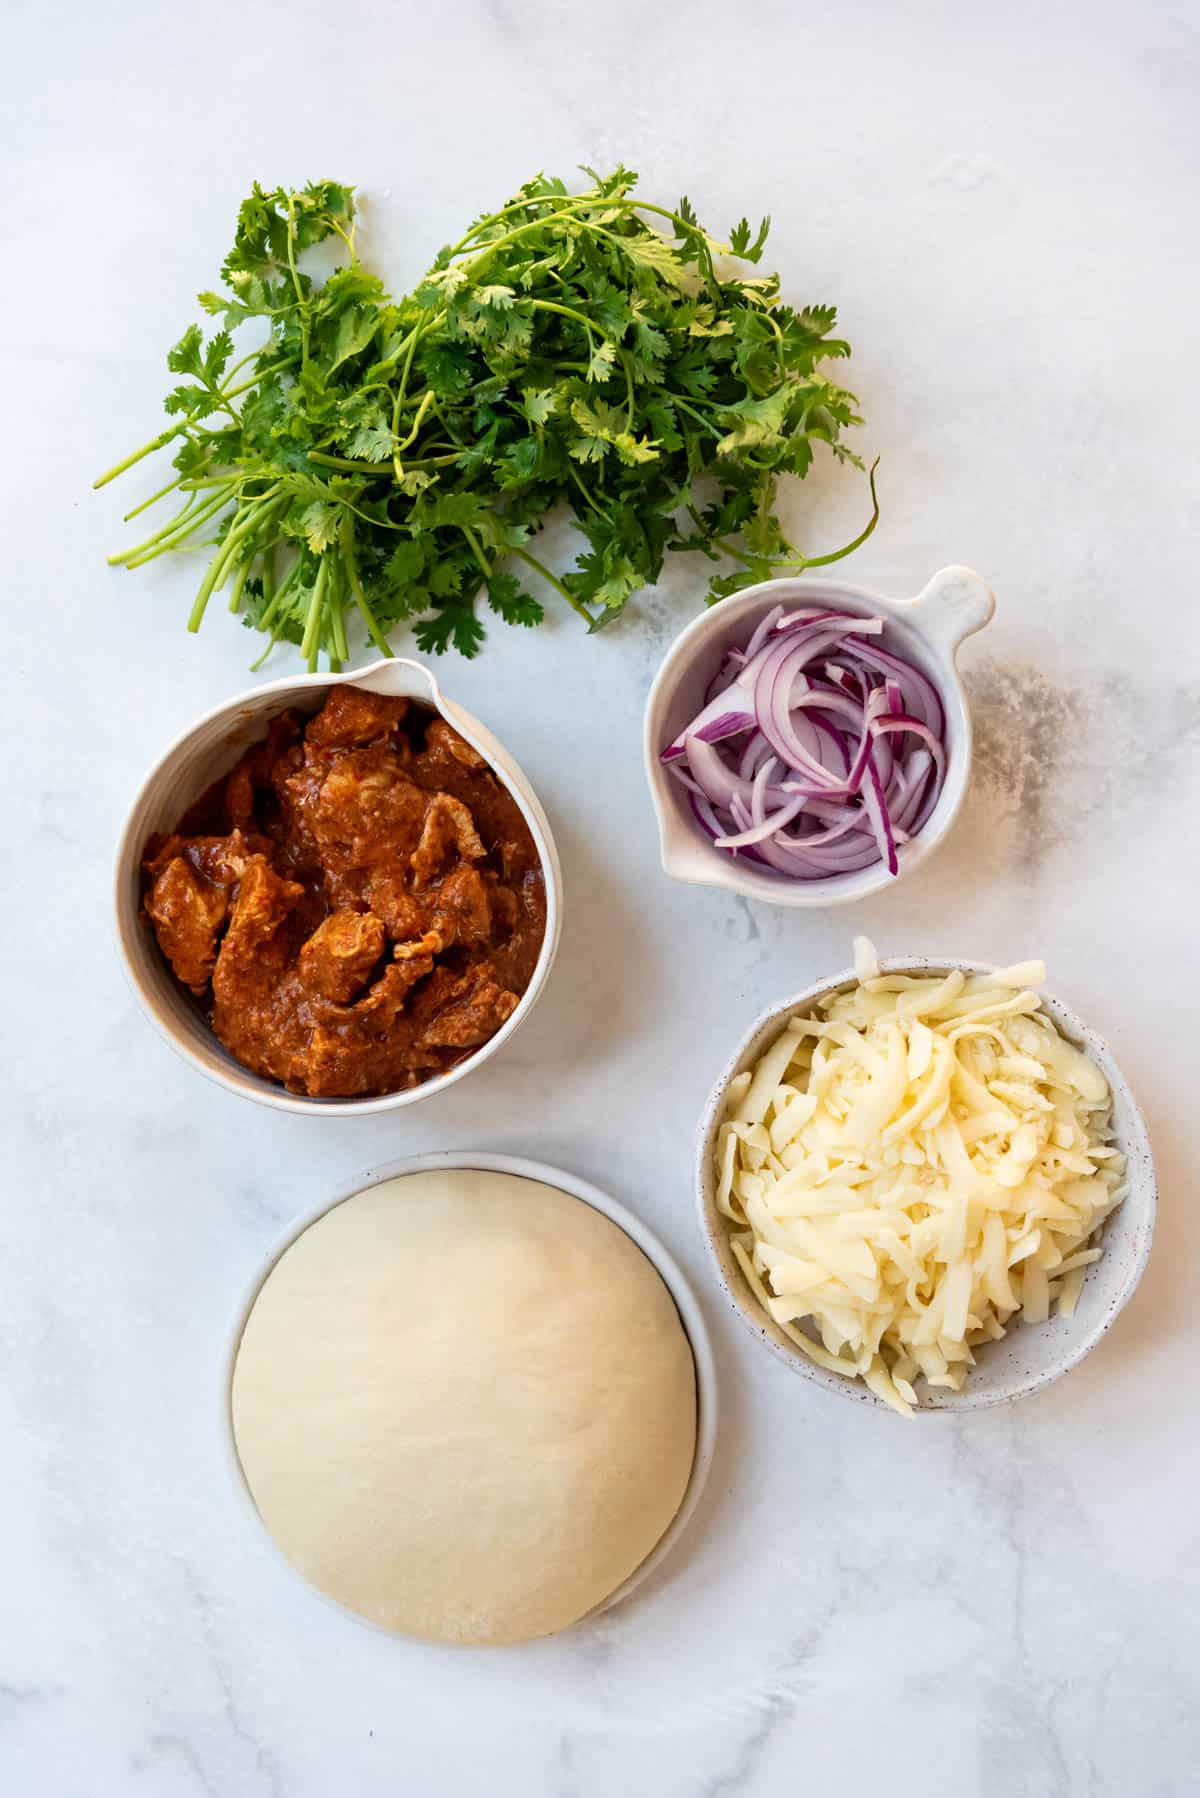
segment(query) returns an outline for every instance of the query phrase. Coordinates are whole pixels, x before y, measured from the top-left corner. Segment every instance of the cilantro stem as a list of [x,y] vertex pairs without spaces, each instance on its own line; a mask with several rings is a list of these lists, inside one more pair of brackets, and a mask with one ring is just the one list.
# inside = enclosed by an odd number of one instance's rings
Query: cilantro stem
[[[281,625],[276,625],[272,630],[269,640],[262,653],[250,666],[250,672],[256,672],[264,665],[278,641]],[[260,629],[265,627],[260,625]]]
[[555,313],[575,321],[583,327],[589,338],[594,331],[611,344],[616,352],[620,347],[618,340],[614,338],[592,319],[577,309],[551,301],[535,299],[529,302],[531,309]]
[[511,549],[509,553],[521,560],[533,569],[555,589],[567,602],[570,607],[591,627],[595,622],[592,614],[582,602],[539,560],[523,548],[517,547]]
[[213,591],[223,582],[236,556],[238,548],[252,531],[266,523],[272,513],[281,507],[275,489],[270,494],[252,503],[239,522],[235,524],[213,557],[199,588],[188,619],[187,628],[192,633],[198,631],[209,599]]
[[[448,313],[443,309],[427,320],[414,327],[405,342],[406,353],[393,406],[392,429],[393,438],[398,437],[399,421],[416,347],[421,338],[445,322]],[[402,475],[398,469],[396,478],[401,479]]]
[[378,622],[362,588],[357,565],[355,533],[348,513],[343,520],[340,539],[343,559],[350,588],[372,642],[384,657],[391,658],[393,653],[380,629]]
[[[488,254],[517,240],[531,230],[543,228],[555,218],[574,216],[591,209],[607,210],[615,208],[629,215],[646,212],[668,219],[676,225],[676,236],[695,245],[703,260],[706,280],[714,297],[718,297],[720,288],[707,235],[698,225],[691,224],[676,212],[650,203],[624,197],[587,194],[575,196],[562,196],[563,205],[551,204],[557,196],[534,197],[514,203],[483,221],[451,251],[451,262],[474,246],[482,261]],[[528,223],[492,240],[476,244],[478,233],[512,214],[543,204],[549,208]],[[582,221],[586,228],[619,244],[620,236]]]
[[864,529],[852,540],[840,549],[818,557],[801,557],[783,562],[779,566],[800,570],[829,565],[845,557],[861,546],[871,535],[879,519],[880,511],[876,488],[875,474],[879,460],[877,456],[869,472],[869,482],[872,504],[872,515]]
[[244,586],[250,570],[252,558],[247,558],[239,564],[231,589],[228,610],[233,614],[237,614],[240,610],[241,599]]
[[602,515],[601,509],[582,479],[572,461],[568,461],[568,472],[570,477],[579,489],[586,503],[591,510],[598,515]]
[[711,435],[719,440],[724,434],[689,403],[673,390],[667,390],[667,396],[676,407],[689,415],[694,421],[700,425]]
[[329,631],[331,643],[331,666],[338,667],[348,659],[348,648],[345,630],[344,609],[344,599],[341,583],[341,571],[337,563],[331,563],[328,585],[328,594],[330,603],[329,618]]
[[631,359],[625,350],[618,348],[618,354],[624,373],[626,385],[626,428],[629,433],[634,433],[636,414],[636,403]]
[[[223,395],[224,399],[232,399],[258,385],[263,371],[232,389],[224,390]],[[235,413],[235,418],[240,426],[241,421]]]
[[[226,383],[232,379],[243,367],[261,357],[272,348],[269,342],[249,352],[230,367],[225,370],[223,378]],[[256,379],[263,372],[260,368],[257,372]]]
[[[581,196],[557,196],[526,197],[510,203],[478,222],[450,251],[449,260],[452,261],[472,247],[481,232],[488,229],[514,214],[527,212],[531,206],[543,204],[550,206],[550,210],[541,216],[539,222],[545,224],[551,217],[576,210]],[[556,199],[561,199],[563,203],[560,207],[550,205]],[[478,248],[492,248],[492,243],[485,243]]]
[[410,528],[409,522],[397,522],[387,517],[379,516],[373,517],[357,508],[350,499],[339,496],[339,502],[348,512],[374,528],[396,531],[404,531]]
[[468,526],[464,525],[460,527],[474,558],[481,570],[485,580],[491,580],[492,570],[485,558],[477,538]]
[[[495,252],[521,239],[530,232],[543,229],[556,218],[577,216],[586,210],[615,208],[627,213],[650,212],[673,220],[680,229],[677,234],[697,242],[708,262],[708,273],[715,279],[706,237],[698,226],[688,224],[679,214],[651,204],[616,196],[607,197],[592,193],[573,196],[561,195],[562,205],[551,204],[558,196],[531,197],[511,204],[481,221],[450,251],[449,262],[474,250],[473,267]],[[478,241],[479,233],[507,217],[540,205],[548,205],[548,210],[494,239]],[[592,232],[620,243],[620,238],[602,227],[581,222]]]
[[233,488],[225,485],[207,500],[199,501],[193,498],[158,531],[138,545],[108,557],[109,565],[135,567],[174,547],[221,509],[232,496]]
[[184,427],[180,424],[169,428],[110,468],[93,482],[93,490],[101,488],[145,457],[163,447],[181,433]]
[[[164,447],[183,432],[186,427],[182,422],[167,429],[97,477],[93,483],[93,490],[98,490],[126,471],[147,456]],[[258,383],[258,375],[232,390],[224,390],[219,397],[223,400],[234,398]],[[234,413],[235,422],[241,422]]]
[[298,305],[302,345],[302,366],[308,363],[309,356],[309,331],[304,292],[297,269],[296,256],[295,209],[294,197],[289,195],[287,205],[287,257]]
[[127,523],[148,509],[168,494],[181,486],[184,477],[178,474],[175,479],[167,484],[124,515],[123,522]]
[[627,353],[622,347],[618,339],[581,311],[555,302],[535,299],[529,302],[531,309],[555,313],[572,320],[584,328],[590,346],[593,331],[611,346],[623,369],[626,386],[627,429],[632,432],[636,414],[636,405],[631,363]]
[[318,451],[310,450],[306,453],[310,462],[314,462],[321,466],[362,476],[386,477],[390,472],[390,463],[386,461],[373,463],[368,461],[341,457]]
[[[468,266],[473,270],[478,266],[483,265],[491,255],[513,243],[518,241],[530,232],[544,229],[547,222],[546,217],[539,217],[494,239],[475,246],[475,252]],[[466,250],[457,249],[451,253],[450,261],[453,261]],[[557,216],[567,209],[558,209]]]
[[[250,673],[257,674],[279,640],[279,634],[282,630],[282,618],[272,626],[272,635],[261,656],[255,656],[254,662],[250,663]],[[262,624],[258,625],[262,632],[267,627]]]
[[272,543],[264,547],[261,558],[261,593],[264,606],[269,611],[273,600],[276,586],[276,545]]
[[697,509],[690,504],[685,508],[697,529],[706,539],[706,544],[695,544],[688,546],[709,555],[711,559],[716,559],[707,545],[714,544],[724,553],[733,559],[740,561],[747,567],[752,566],[752,559],[744,554],[729,538],[709,531]]
[[395,467],[398,479],[403,479],[403,474],[400,462],[401,453],[416,439],[425,415],[436,398],[432,389],[427,389],[420,402],[412,425],[407,436],[397,444],[393,453],[393,466]]
[[720,284],[717,276],[707,235],[695,225],[691,225],[676,212],[645,202],[621,199],[611,202],[632,213],[647,212],[667,218],[676,225],[676,237],[694,244],[703,260],[706,280],[711,297],[719,303],[720,295]]
[[329,563],[325,555],[318,559],[318,568],[307,612],[304,631],[300,648],[309,673],[317,670],[320,648],[320,632],[325,591],[328,579]]
[[[339,471],[355,474],[367,478],[392,478],[392,467],[390,462],[372,462],[340,457],[317,451],[310,450],[306,453],[310,462]],[[441,456],[418,459],[407,459],[404,464],[404,472],[431,467],[448,466],[458,461],[458,451]]]
[[[272,622],[298,576],[301,564],[298,558],[292,565],[271,597],[257,625],[259,631],[265,631]],[[271,642],[276,640],[278,633],[278,626]]]

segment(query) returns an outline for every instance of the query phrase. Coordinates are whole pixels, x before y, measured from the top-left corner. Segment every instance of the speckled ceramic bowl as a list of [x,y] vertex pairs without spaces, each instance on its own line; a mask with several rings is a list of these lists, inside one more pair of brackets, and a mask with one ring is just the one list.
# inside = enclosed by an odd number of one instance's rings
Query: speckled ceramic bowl
[[[962,642],[988,624],[996,605],[991,589],[977,572],[956,564],[937,572],[914,599],[892,600],[863,588],[814,576],[772,580],[746,589],[696,617],[672,644],[650,689],[644,719],[644,766],[658,824],[663,871],[679,881],[722,888],[774,905],[805,908],[844,904],[890,888],[924,862],[945,839],[959,812],[969,782],[972,748],[971,718],[956,661]],[[779,603],[786,606],[821,605],[857,616],[883,616],[888,643],[923,671],[941,695],[945,716],[946,780],[930,816],[916,836],[898,850],[899,873],[893,877],[881,861],[856,872],[809,880],[793,879],[716,849],[692,817],[685,791],[660,762],[661,751],[697,713],[729,643],[746,640],[762,617]]]
[[[291,676],[230,699],[197,721],[168,747],[150,771],[133,802],[116,854],[114,902],[118,945],[130,983],[149,1020],[169,1044],[196,1069],[230,1091],[280,1110],[338,1115],[382,1112],[421,1102],[475,1070],[514,1034],[542,991],[556,952],[561,927],[562,877],[550,825],[527,777],[485,725],[443,694],[430,670],[415,662],[396,657],[345,673]],[[145,843],[152,834],[172,831],[187,808],[215,781],[230,770],[248,747],[265,736],[269,720],[289,707],[315,712],[332,686],[350,684],[392,697],[407,697],[436,711],[480,752],[519,805],[537,849],[544,874],[547,909],[545,935],[531,981],[512,1015],[490,1039],[452,1069],[415,1087],[372,1097],[322,1098],[293,1093],[242,1066],[225,1049],[174,976],[141,917],[140,867]]]
[[[1156,1182],[1148,1132],[1141,1111],[1107,1044],[1061,1001],[1043,991],[1043,1007],[1064,1037],[1089,1054],[1104,1074],[1112,1091],[1115,1142],[1128,1161],[1126,1197],[1103,1227],[1101,1260],[1089,1266],[1075,1313],[1069,1318],[1053,1316],[1045,1325],[1014,1325],[1003,1340],[982,1347],[961,1393],[915,1383],[921,1411],[971,1411],[1019,1399],[1052,1383],[1079,1363],[1104,1336],[1136,1288],[1150,1254],[1156,1210]],[[763,1345],[789,1367],[840,1397],[888,1409],[864,1384],[827,1371],[808,1359],[762,1309],[746,1284],[730,1249],[727,1222],[716,1209],[713,1155],[730,1081],[756,1061],[792,1015],[809,1011],[820,998],[856,985],[856,974],[848,970],[816,984],[770,1008],[751,1025],[712,1090],[699,1130],[695,1178],[701,1225],[719,1282],[733,1311]],[[882,960],[882,972],[944,975],[957,968],[967,974],[990,972],[994,964],[948,958]]]

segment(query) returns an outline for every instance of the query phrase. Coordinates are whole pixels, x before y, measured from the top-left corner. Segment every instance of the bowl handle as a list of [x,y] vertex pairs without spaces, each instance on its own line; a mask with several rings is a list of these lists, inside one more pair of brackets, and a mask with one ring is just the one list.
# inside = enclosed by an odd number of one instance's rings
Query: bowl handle
[[912,604],[928,634],[951,653],[968,637],[984,627],[992,618],[995,608],[995,597],[990,587],[978,573],[964,565],[950,565],[934,575]]
[[430,669],[410,658],[390,658],[377,660],[357,670],[349,670],[337,677],[323,677],[329,685],[341,680],[389,697],[405,697],[419,700],[439,711],[443,711],[443,702],[437,680]]

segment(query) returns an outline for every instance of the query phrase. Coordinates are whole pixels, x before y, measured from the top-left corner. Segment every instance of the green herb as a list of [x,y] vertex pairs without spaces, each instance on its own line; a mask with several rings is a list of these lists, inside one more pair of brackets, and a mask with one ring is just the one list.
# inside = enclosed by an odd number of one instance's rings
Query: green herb
[[[479,602],[514,626],[539,624],[543,606],[523,585],[531,571],[595,630],[618,616],[633,592],[658,578],[666,550],[695,551],[727,569],[709,579],[709,603],[755,580],[838,560],[869,536],[878,516],[871,473],[872,517],[855,541],[832,553],[805,558],[784,536],[774,510],[779,475],[806,475],[817,444],[861,468],[840,433],[859,422],[853,396],[818,372],[821,363],[850,354],[826,305],[796,310],[780,301],[778,277],[731,271],[731,257],[758,264],[768,231],[742,220],[722,244],[702,228],[685,198],[674,212],[632,199],[635,176],[622,168],[578,194],[540,176],[444,250],[414,292],[396,303],[357,259],[352,189],[326,181],[296,192],[255,190],[240,208],[236,240],[221,272],[225,291],[198,296],[218,326],[207,341],[193,324],[167,358],[179,381],[164,401],[172,425],[96,481],[99,487],[152,452],[173,445],[175,478],[154,499],[176,493],[180,509],[146,541],[110,559],[129,568],[202,541],[216,546],[187,621],[196,630],[214,593],[227,590],[229,608],[269,638],[299,643],[309,667],[346,661],[353,617],[382,654],[392,627],[411,620],[421,649],[476,654],[484,634]],[[573,569],[557,575],[534,552],[547,513],[564,503],[587,542]],[[300,265],[305,251],[331,239],[348,260],[320,283]],[[250,323],[266,341],[235,359],[233,332]]]

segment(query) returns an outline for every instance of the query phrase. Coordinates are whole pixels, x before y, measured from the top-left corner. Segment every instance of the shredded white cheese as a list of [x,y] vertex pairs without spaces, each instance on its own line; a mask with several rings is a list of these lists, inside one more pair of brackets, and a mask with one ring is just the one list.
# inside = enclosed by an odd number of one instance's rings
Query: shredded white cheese
[[1113,1146],[1109,1087],[1095,1063],[1061,1036],[1032,989],[1045,980],[1045,966],[1035,961],[976,977],[881,974],[871,945],[861,938],[855,945],[858,985],[823,1000],[810,1017],[793,1017],[752,1069],[731,1082],[715,1152],[717,1205],[732,1225],[731,1248],[756,1299],[788,1337],[819,1365],[864,1382],[897,1411],[912,1413],[915,1381],[960,1390],[980,1344],[1001,1338],[1015,1316],[1033,1324],[1076,1309],[1087,1266],[1101,1255],[1091,1241],[1123,1195],[1124,1160]]

